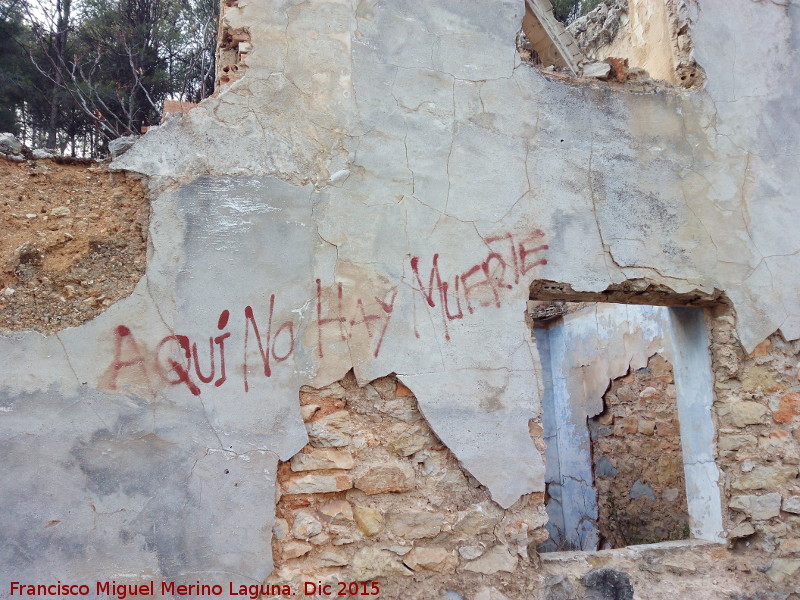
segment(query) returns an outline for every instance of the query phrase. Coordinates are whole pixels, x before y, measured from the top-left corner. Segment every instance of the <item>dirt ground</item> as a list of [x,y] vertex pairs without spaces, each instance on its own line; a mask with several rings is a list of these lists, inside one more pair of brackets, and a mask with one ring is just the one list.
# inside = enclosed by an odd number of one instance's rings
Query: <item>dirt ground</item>
[[142,181],[132,174],[110,172],[104,164],[59,164],[51,160],[16,162],[0,157],[0,202],[3,208],[0,218],[0,266],[0,328],[8,330],[34,330],[48,333],[79,325],[97,315],[114,302],[129,295],[145,271],[149,206]]

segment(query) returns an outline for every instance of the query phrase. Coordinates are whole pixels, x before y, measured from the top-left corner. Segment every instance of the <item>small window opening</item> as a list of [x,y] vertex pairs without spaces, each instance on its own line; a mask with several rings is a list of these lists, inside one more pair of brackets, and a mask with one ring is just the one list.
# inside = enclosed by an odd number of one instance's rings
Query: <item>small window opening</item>
[[551,0],[526,0],[526,11],[517,40],[517,47],[522,59],[553,77],[591,81],[605,81],[630,84],[640,88],[665,87],[698,88],[704,83],[704,73],[693,58],[693,48],[690,36],[691,16],[688,4],[680,0]]
[[539,551],[596,550],[695,538],[716,541],[721,540],[722,522],[718,474],[713,447],[714,431],[711,413],[713,382],[703,309],[590,302],[532,301],[529,308],[543,372],[542,424],[547,445],[546,498],[549,539],[540,545]]

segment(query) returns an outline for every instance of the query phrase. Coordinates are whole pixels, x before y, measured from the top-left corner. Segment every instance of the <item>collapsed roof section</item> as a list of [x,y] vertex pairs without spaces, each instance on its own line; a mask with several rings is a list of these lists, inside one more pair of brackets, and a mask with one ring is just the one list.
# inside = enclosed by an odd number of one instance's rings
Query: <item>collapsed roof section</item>
[[544,66],[554,66],[567,69],[575,76],[579,74],[580,63],[584,60],[584,56],[572,35],[554,15],[551,0],[526,0],[526,9],[522,24],[522,28],[536,53]]

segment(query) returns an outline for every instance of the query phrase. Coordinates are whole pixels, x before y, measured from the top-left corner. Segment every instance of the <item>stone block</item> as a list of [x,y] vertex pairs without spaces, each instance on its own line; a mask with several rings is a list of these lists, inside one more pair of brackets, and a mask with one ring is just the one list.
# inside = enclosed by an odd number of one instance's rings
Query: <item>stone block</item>
[[773,419],[778,423],[788,423],[792,421],[794,417],[800,415],[800,394],[796,393],[788,393],[781,396],[778,408],[773,414]]
[[355,480],[354,486],[368,495],[387,493],[405,492],[414,488],[415,480],[413,469],[410,465],[402,463],[395,465],[375,465]]
[[608,457],[602,456],[604,457],[599,458],[595,466],[595,477],[601,477],[610,478],[616,476],[618,472]]
[[502,512],[493,503],[487,502],[472,505],[466,510],[459,513],[459,517],[453,529],[458,533],[470,537],[474,537],[486,533],[492,532],[503,516]]
[[484,550],[483,546],[473,545],[463,546],[458,548],[458,552],[461,557],[466,560],[474,560],[478,558],[483,554]]
[[789,538],[781,541],[780,546],[780,553],[783,555],[795,555],[800,554],[800,538]]
[[680,495],[680,490],[676,488],[665,488],[662,493],[662,501],[669,503],[676,501]]
[[321,533],[322,529],[322,523],[312,514],[305,511],[301,511],[296,514],[292,528],[292,533],[295,538],[307,540]]
[[790,466],[760,466],[747,473],[736,474],[732,475],[731,488],[735,490],[752,490],[768,488],[776,488],[786,484],[797,476],[797,468]]
[[326,493],[342,491],[353,488],[353,482],[350,476],[343,472],[342,474],[324,474],[310,473],[290,478],[282,484],[283,490],[285,494],[305,494]]
[[582,578],[581,583],[586,587],[586,600],[604,600],[613,598],[615,600],[633,600],[634,594],[633,586],[631,585],[630,578],[625,572],[607,568],[601,568],[591,571]]
[[648,386],[643,389],[639,394],[639,400],[645,400],[652,401],[657,399],[663,396],[661,392],[655,388]]
[[728,537],[732,540],[747,537],[755,533],[755,529],[749,521],[746,521],[736,526],[728,532]]
[[319,554],[317,558],[317,564],[321,567],[337,567],[349,565],[349,560],[347,555],[340,552],[327,551]]
[[288,536],[289,530],[288,522],[282,518],[276,518],[273,527],[273,536],[278,540],[283,540]]
[[319,546],[327,544],[331,541],[331,537],[326,532],[322,532],[308,539],[311,544]]
[[420,419],[421,416],[415,405],[413,399],[407,398],[400,398],[388,401],[383,404],[382,408],[382,412],[394,420],[410,423]]
[[759,403],[750,401],[739,401],[732,405],[730,414],[733,424],[739,427],[744,427],[748,425],[757,424],[761,423],[767,410],[766,407]]
[[513,572],[516,568],[518,560],[509,550],[506,546],[499,545],[493,547],[485,552],[481,557],[475,560],[467,562],[463,567],[464,570],[490,575],[501,571],[506,572]]
[[782,509],[783,511],[795,514],[800,514],[800,496],[791,496],[783,499]]
[[346,500],[335,500],[325,504],[318,509],[318,512],[329,521],[335,523],[346,522],[350,522],[354,520],[354,515],[352,507]]
[[436,438],[425,424],[421,422],[416,422],[408,424],[402,423],[394,425],[389,428],[387,447],[401,456],[407,457],[423,449],[433,447],[437,442]]
[[769,579],[775,583],[782,584],[791,581],[797,581],[798,571],[800,571],[800,559],[778,558],[773,561],[766,574]]
[[436,513],[421,511],[405,511],[403,512],[391,514],[388,519],[390,528],[395,535],[401,538],[408,539],[419,539],[433,537],[439,534],[441,530],[442,520],[442,516]]
[[341,447],[350,444],[351,439],[352,427],[349,413],[346,411],[338,411],[322,417],[318,420],[306,423],[306,428],[308,435],[310,445],[317,447]]
[[774,392],[786,386],[777,381],[775,375],[771,370],[764,366],[753,366],[747,370],[742,381],[744,392],[751,392],[760,389],[765,392]]
[[357,527],[365,536],[375,536],[383,530],[384,522],[383,515],[379,510],[369,507],[353,505],[353,515]]
[[679,433],[679,427],[677,423],[673,420],[666,421],[656,421],[656,432],[659,437],[668,437],[677,436]]
[[778,493],[772,493],[761,495],[741,495],[732,497],[729,503],[730,508],[744,513],[754,520],[766,520],[778,516],[781,508],[781,495]]
[[638,424],[638,433],[645,435],[650,436],[654,435],[655,429],[655,421],[644,419],[639,419]]
[[622,421],[622,429],[625,434],[634,434],[638,432],[638,418],[635,416],[626,416]]
[[310,404],[306,405],[302,405],[300,408],[300,414],[303,421],[305,422],[309,421],[320,408],[320,406],[316,404]]
[[281,555],[284,561],[302,556],[308,553],[314,547],[307,543],[294,540],[290,540],[283,545]]
[[636,480],[630,489],[629,494],[632,500],[643,497],[655,502],[656,500],[652,487],[645,483],[639,480]]
[[303,452],[297,454],[291,459],[290,464],[292,471],[298,472],[316,470],[339,469],[349,469],[353,468],[354,464],[352,455],[350,451],[346,449],[341,450],[332,448],[315,448],[310,452]]
[[363,548],[355,554],[352,564],[352,576],[354,581],[368,581],[383,578],[398,576],[410,576],[414,573],[404,565],[397,556],[386,550],[382,550],[374,548]]
[[584,66],[583,71],[583,77],[588,78],[592,78],[602,80],[607,80],[611,73],[612,68],[610,64],[606,62],[596,62]]
[[756,447],[757,441],[757,437],[751,434],[726,434],[720,433],[719,437],[718,446],[719,450],[724,451],[733,451],[748,446]]
[[330,525],[329,530],[332,537],[332,546],[340,546],[354,543],[357,537],[351,527],[340,525]]
[[633,388],[628,385],[623,385],[617,389],[616,394],[619,400],[624,404],[635,404],[639,397],[637,392]]
[[403,558],[403,563],[414,571],[423,570],[445,573],[454,571],[458,562],[454,552],[445,549],[440,547],[415,547]]

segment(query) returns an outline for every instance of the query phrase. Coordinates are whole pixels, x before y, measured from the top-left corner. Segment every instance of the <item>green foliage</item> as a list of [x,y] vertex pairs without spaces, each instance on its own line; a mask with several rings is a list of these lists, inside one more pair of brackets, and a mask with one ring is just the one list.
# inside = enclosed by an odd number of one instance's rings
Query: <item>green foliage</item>
[[160,123],[162,103],[166,99],[199,101],[213,92],[217,25],[219,13],[219,0],[0,0],[0,129],[21,133],[27,143],[38,146],[47,145],[63,151],[69,146],[71,152],[101,154],[107,141],[117,136],[140,132],[141,127]]
[[568,24],[591,11],[602,1],[600,0],[551,0],[554,16],[563,23]]
[[16,113],[26,94],[26,90],[31,88],[29,59],[21,42],[27,33],[23,21],[23,16],[18,2],[14,0],[1,0],[0,5],[0,131],[7,131],[18,134],[19,130],[16,117]]

